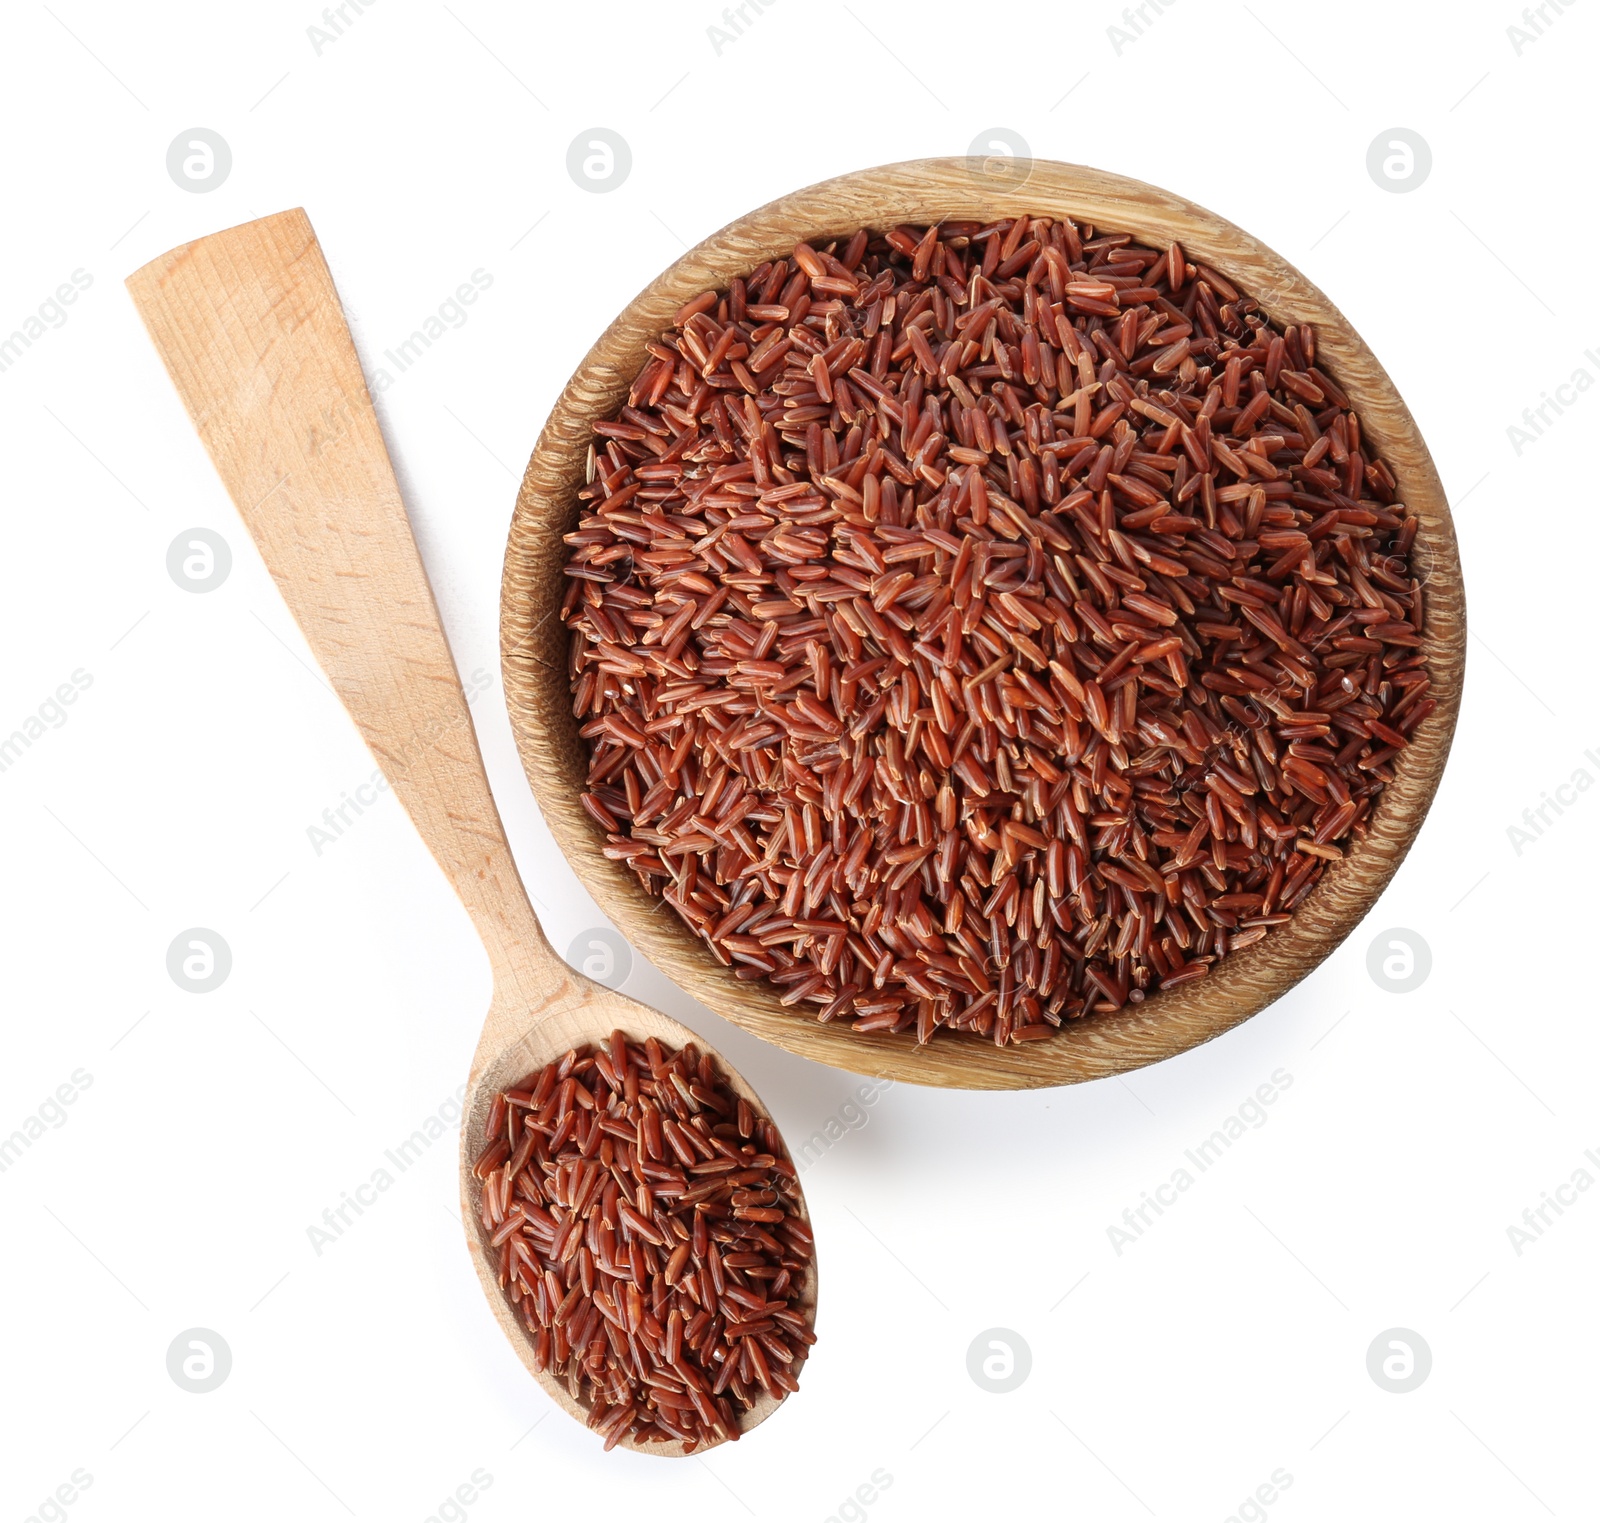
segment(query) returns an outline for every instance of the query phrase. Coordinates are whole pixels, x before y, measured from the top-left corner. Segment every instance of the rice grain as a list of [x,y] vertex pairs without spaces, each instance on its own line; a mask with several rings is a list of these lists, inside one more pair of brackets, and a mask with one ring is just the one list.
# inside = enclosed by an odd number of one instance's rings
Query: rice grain
[[1423,598],[1409,559],[1417,527],[1305,325],[1274,328],[1255,301],[1175,244],[1161,251],[1081,223],[1026,217],[984,225],[960,220],[808,245],[682,307],[614,419],[597,424],[564,598],[575,712],[590,756],[585,809],[605,836],[605,850],[669,903],[737,978],[771,982],[785,1005],[865,1031],[967,1031],[1006,1045],[1195,980],[1284,921],[1365,829],[1396,758],[1435,706],[1422,654]]

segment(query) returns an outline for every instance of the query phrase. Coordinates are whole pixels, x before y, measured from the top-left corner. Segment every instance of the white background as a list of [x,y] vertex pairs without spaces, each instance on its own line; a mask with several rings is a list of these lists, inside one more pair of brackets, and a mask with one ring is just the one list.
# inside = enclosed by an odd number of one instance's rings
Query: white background
[[[93,683],[0,777],[0,935],[5,957],[0,1137],[23,1125],[78,1068],[93,1080],[0,1178],[0,1517],[80,1520],[607,1517],[916,1520],[1056,1516],[1105,1520],[1592,1517],[1600,1191],[1584,1194],[1518,1255],[1506,1229],[1600,1151],[1592,959],[1600,795],[1588,792],[1518,853],[1507,829],[1579,768],[1600,779],[1592,656],[1595,393],[1517,454],[1506,429],[1582,365],[1596,378],[1594,9],[1545,10],[1544,35],[1516,45],[1514,5],[1184,1],[1113,43],[1113,5],[781,1],[716,51],[713,3],[533,8],[480,0],[380,0],[317,52],[313,3],[8,5],[5,11],[0,338],[81,268],[94,283],[0,378],[0,737],[82,669]],[[461,1244],[449,1137],[319,1257],[306,1232],[460,1085],[488,995],[488,967],[463,914],[391,797],[318,856],[306,830],[373,771],[225,499],[121,288],[125,274],[175,243],[297,204],[314,220],[369,366],[482,269],[485,294],[378,402],[461,670],[491,679],[474,706],[492,780],[523,870],[556,946],[603,922],[546,835],[516,760],[500,693],[496,639],[501,551],[520,470],[553,397],[606,321],[685,246],[770,197],[850,168],[967,148],[998,125],[1038,153],[1138,176],[1189,196],[1257,233],[1328,291],[1381,357],[1419,418],[1459,516],[1473,633],[1466,697],[1449,771],[1416,848],[1369,921],[1292,996],[1207,1048],[1128,1077],[1055,1092],[979,1095],[892,1088],[804,1176],[822,1252],[820,1338],[799,1396],[746,1441],[682,1463],[606,1454],[532,1384],[488,1315]],[[639,959],[626,986],[720,1044],[798,1141],[841,1112],[859,1081],[767,1047],[699,1007]],[[1106,1230],[1279,1068],[1293,1083],[1213,1169],[1119,1256]],[[198,925],[228,940],[234,971],[214,994],[181,992],[164,967],[173,936]],[[566,173],[567,145],[596,125],[627,138],[633,171],[611,194],[586,193]],[[1367,947],[1391,926],[1426,939],[1434,966],[1415,993],[1384,993],[1367,974]],[[234,1364],[220,1389],[194,1395],[167,1376],[167,1345],[194,1326],[222,1335]],[[1432,1348],[1432,1374],[1409,1395],[1379,1388],[1365,1367],[1369,1343],[1401,1326]],[[167,575],[168,544],[200,525],[232,545],[229,580],[197,595]],[[227,182],[197,195],[168,177],[167,145],[198,125],[232,146]],[[1368,177],[1367,146],[1398,125],[1432,146],[1428,181],[1396,195]],[[1027,1382],[995,1396],[966,1373],[972,1339],[999,1326],[1032,1350]],[[438,1509],[478,1469],[493,1479],[472,1504]],[[38,1509],[78,1469],[93,1477],[72,1503]],[[839,1512],[876,1469],[893,1484]],[[1239,1510],[1280,1469],[1293,1483]]]

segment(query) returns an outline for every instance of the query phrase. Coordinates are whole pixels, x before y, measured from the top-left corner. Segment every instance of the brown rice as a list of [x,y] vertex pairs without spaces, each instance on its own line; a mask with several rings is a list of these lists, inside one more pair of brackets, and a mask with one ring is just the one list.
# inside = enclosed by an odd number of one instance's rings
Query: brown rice
[[1305,326],[1274,327],[1251,298],[1184,252],[1068,221],[1025,217],[986,225],[955,221],[807,245],[687,304],[656,344],[617,417],[597,424],[564,598],[576,716],[590,753],[585,807],[605,834],[605,851],[662,896],[738,978],[770,981],[786,1004],[868,1031],[968,1030],[1000,1043],[1045,1038],[1062,1022],[1193,981],[1285,920],[1366,825],[1395,758],[1434,705],[1420,649],[1424,607],[1409,555],[1417,527]]
[[682,1442],[686,1451],[739,1436],[739,1415],[765,1395],[778,1400],[798,1388],[796,1377],[814,1337],[802,1303],[810,1272],[813,1236],[801,1213],[796,1175],[775,1125],[738,1096],[693,1043],[674,1053],[652,1037],[640,1045],[618,1031],[602,1047],[575,1049],[494,1098],[485,1128],[487,1146],[477,1161],[480,1224],[499,1260],[499,1281],[526,1321],[537,1368],[563,1377],[610,1449],[627,1436],[637,1443]]

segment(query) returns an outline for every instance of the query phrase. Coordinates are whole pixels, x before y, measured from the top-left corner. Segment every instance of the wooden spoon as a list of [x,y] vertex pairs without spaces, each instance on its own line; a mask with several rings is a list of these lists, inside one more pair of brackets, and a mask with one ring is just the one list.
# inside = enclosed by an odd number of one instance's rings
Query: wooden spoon
[[[763,1115],[769,1112],[730,1064],[687,1028],[570,970],[550,947],[529,904],[489,788],[465,699],[332,279],[308,219],[296,208],[173,249],[133,274],[126,285],[215,467],[312,649],[398,797],[467,910],[493,964],[493,997],[471,1065],[462,1128],[459,1186],[468,1247],[489,1304],[520,1358],[560,1406],[583,1422],[588,1410],[552,1375],[534,1370],[531,1341],[498,1282],[500,1251],[489,1248],[479,1217],[480,1185],[472,1171],[494,1095],[579,1044],[603,1042],[614,1029],[679,1048],[691,1041],[712,1055],[731,1088]],[[814,1258],[796,1305],[813,1322],[817,1276]],[[741,1433],[763,1421],[780,1403],[767,1395],[741,1419]],[[680,1444],[623,1445],[650,1454],[681,1454]]]

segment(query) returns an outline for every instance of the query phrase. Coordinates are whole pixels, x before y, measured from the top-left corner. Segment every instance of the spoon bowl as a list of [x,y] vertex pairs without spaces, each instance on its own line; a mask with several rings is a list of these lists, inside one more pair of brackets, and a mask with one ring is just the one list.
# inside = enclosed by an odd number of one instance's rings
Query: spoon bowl
[[[461,1211],[473,1264],[493,1314],[527,1368],[563,1410],[587,1426],[589,1404],[573,1396],[560,1377],[536,1367],[530,1334],[500,1285],[499,1256],[481,1219],[482,1184],[473,1169],[485,1141],[486,1122],[496,1096],[516,1086],[522,1078],[580,1046],[600,1044],[616,1029],[641,1044],[651,1037],[674,1049],[691,1042],[703,1053],[709,1053],[729,1088],[762,1115],[770,1114],[742,1076],[706,1041],[673,1020],[628,997],[593,982],[560,964],[567,986],[552,989],[545,1005],[532,1010],[515,998],[502,1007],[497,993],[472,1063],[464,1106],[459,1163]],[[816,1257],[813,1251],[806,1278],[794,1302],[810,1329],[814,1324],[817,1292]],[[740,1434],[750,1431],[774,1412],[781,1401],[764,1391],[741,1418]],[[626,1437],[617,1446],[646,1454],[682,1457],[686,1452],[680,1443],[638,1443]],[[810,1227],[809,1215],[797,1186],[798,1216]],[[804,1351],[792,1372],[798,1376],[804,1361]]]
[[[482,1185],[473,1171],[493,1098],[525,1075],[583,1044],[603,1044],[615,1029],[641,1044],[650,1036],[676,1050],[691,1042],[711,1057],[728,1086],[760,1115],[771,1115],[733,1067],[685,1026],[568,968],[551,948],[528,901],[489,788],[469,711],[331,276],[304,211],[293,209],[176,248],[134,273],[126,284],[216,469],[310,646],[402,804],[462,901],[492,961],[494,995],[469,1069],[460,1158],[461,1205],[468,1249],[491,1309],[524,1364],[564,1411],[586,1423],[589,1410],[554,1373],[536,1369],[531,1338],[499,1282],[499,1255],[481,1224]],[[814,1254],[791,1303],[812,1327],[817,1280]],[[780,1401],[765,1394],[738,1421],[743,1434],[768,1417]],[[682,1443],[637,1443],[626,1437],[621,1445],[654,1455],[682,1455]],[[809,1228],[804,1200],[796,1185],[795,1212]]]

